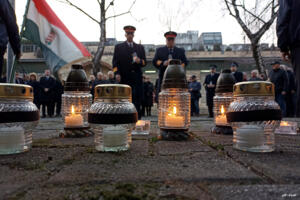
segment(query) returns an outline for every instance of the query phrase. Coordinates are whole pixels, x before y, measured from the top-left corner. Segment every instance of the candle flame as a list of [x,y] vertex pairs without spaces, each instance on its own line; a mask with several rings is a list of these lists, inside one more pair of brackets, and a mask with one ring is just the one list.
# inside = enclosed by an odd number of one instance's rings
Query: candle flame
[[73,105],[71,107],[71,114],[74,115],[75,113],[75,109]]
[[223,105],[222,105],[220,110],[221,112],[221,114],[225,114],[225,109]]
[[282,121],[281,124],[281,126],[289,126],[289,123],[286,121]]
[[177,109],[174,105],[173,110],[173,114],[176,114],[177,113]]

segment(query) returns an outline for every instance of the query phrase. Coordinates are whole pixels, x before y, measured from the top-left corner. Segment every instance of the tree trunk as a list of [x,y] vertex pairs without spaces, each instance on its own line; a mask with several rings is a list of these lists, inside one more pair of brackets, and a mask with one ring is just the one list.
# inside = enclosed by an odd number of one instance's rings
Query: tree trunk
[[261,50],[259,42],[259,39],[258,41],[256,40],[251,40],[252,50],[253,57],[255,61],[256,65],[257,68],[260,74],[264,74],[266,78],[266,76],[265,66],[263,58],[261,54]]
[[106,37],[106,19],[105,14],[106,16],[105,9],[105,0],[102,0],[100,6],[100,10],[101,20],[99,26],[100,24],[100,40],[99,45],[97,49],[97,51],[93,59],[93,66],[94,64],[93,72],[95,76],[99,71],[102,71],[101,66],[101,59],[103,55],[105,47]]

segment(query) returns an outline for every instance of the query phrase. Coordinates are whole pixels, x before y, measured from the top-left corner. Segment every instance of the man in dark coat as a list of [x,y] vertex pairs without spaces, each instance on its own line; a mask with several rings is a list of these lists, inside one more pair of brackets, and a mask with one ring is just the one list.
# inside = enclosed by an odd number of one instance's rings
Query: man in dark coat
[[54,113],[53,112],[54,101],[54,97],[55,79],[52,77],[51,76],[50,70],[45,70],[45,72],[44,76],[40,78],[41,95],[42,113],[42,117],[45,118],[46,116],[46,109],[47,107],[47,112],[49,117],[52,117]]
[[277,28],[278,46],[281,50],[283,61],[291,61],[294,69],[294,72],[297,83],[297,101],[296,116],[300,118],[300,33],[299,29],[300,25],[300,0],[280,0],[279,3],[280,4],[277,24]]
[[15,74],[15,83],[18,84],[25,84],[25,81],[21,78],[19,73],[17,71]]
[[197,78],[194,74],[191,78],[191,81],[188,86],[189,87],[189,91],[191,95],[191,115],[199,116],[200,111],[199,108],[199,100],[201,97],[201,92],[200,94],[201,89],[201,85],[200,82],[197,81]]
[[4,55],[5,54],[8,42],[9,41],[11,45],[17,60],[20,59],[21,55],[20,46],[20,38],[19,33],[18,26],[16,22],[16,18],[15,13],[8,0],[0,0],[0,79],[1,79],[3,71],[3,67]]
[[[153,105],[153,98],[154,86],[151,82],[149,78],[150,77],[145,77],[144,81],[144,85],[143,106],[143,114],[149,116],[151,116],[151,109]],[[146,114],[145,112],[146,110]]]
[[205,79],[204,84],[203,84],[206,90],[206,102],[208,107],[209,117],[211,117],[212,118],[214,116],[213,111],[213,99],[215,95],[215,91],[217,82],[219,75],[216,71],[217,66],[215,65],[211,65],[210,67],[211,73],[207,75]]
[[271,82],[275,85],[275,100],[279,105],[281,109],[283,117],[287,116],[286,115],[286,100],[285,100],[288,89],[289,80],[288,79],[287,72],[284,70],[280,68],[280,62],[276,61],[271,64],[273,69],[273,70],[270,71],[269,78]]
[[114,54],[112,64],[113,62],[114,72],[121,74],[121,83],[129,85],[132,89],[132,101],[135,106],[138,113],[139,119],[141,118],[141,105],[142,101],[143,91],[142,67],[146,67],[146,60],[145,51],[143,45],[137,44],[133,41],[134,35],[136,28],[132,26],[125,26],[124,28],[126,39],[126,41],[122,43],[115,46]]
[[262,81],[262,80],[259,76],[259,74],[258,70],[252,70],[251,73],[251,79],[250,77],[249,81]]
[[116,82],[115,78],[114,73],[113,71],[109,71],[108,74],[108,78],[107,83],[110,84],[115,84]]
[[40,109],[41,102],[40,104],[41,92],[40,84],[37,80],[37,76],[36,73],[32,73],[29,75],[30,79],[28,83],[28,85],[30,85],[33,89],[34,96],[33,103],[38,107],[36,108]]
[[236,83],[241,82],[244,80],[244,76],[243,73],[238,71],[238,67],[239,67],[238,63],[234,62],[231,64],[231,71],[236,80]]
[[177,35],[177,33],[172,31],[168,31],[164,35],[166,39],[166,46],[158,48],[153,59],[153,64],[159,71],[159,79],[158,90],[156,91],[156,95],[157,97],[161,89],[161,86],[164,74],[165,71],[168,66],[170,60],[173,59],[177,59],[181,61],[182,65],[184,68],[188,65],[188,61],[186,57],[184,49],[176,47],[175,44],[175,39]]
[[[56,117],[60,117],[61,115],[61,109],[62,99],[62,95],[64,92],[64,87],[60,81],[61,80],[57,80],[55,81],[54,94],[54,105],[52,109],[56,108],[55,109],[56,113]],[[54,110],[51,112],[54,113]]]
[[107,84],[107,80],[106,82],[103,78],[103,74],[102,72],[98,72],[97,74],[97,78],[96,79],[93,83],[91,90],[91,93],[94,98],[94,91],[96,86],[99,85],[103,84]]

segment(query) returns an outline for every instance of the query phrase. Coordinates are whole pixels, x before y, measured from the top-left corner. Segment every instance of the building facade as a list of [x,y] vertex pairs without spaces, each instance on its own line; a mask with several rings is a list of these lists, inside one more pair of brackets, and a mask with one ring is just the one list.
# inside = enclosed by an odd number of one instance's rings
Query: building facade
[[202,48],[206,51],[216,51],[221,50],[222,44],[223,46],[222,33],[220,32],[204,32],[200,35],[199,40],[200,47],[202,50]]

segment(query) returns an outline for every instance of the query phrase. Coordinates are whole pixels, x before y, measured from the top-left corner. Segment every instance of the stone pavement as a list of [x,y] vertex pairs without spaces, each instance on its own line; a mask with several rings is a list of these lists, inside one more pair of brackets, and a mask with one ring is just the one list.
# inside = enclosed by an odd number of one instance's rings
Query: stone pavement
[[42,119],[33,134],[33,147],[31,151],[20,155],[0,156],[0,199],[11,200],[26,199],[49,200],[139,200],[144,199],[180,200],[211,199],[226,200],[251,199],[255,200],[260,199],[273,200],[280,199],[300,199],[300,136],[276,136],[276,151],[268,154],[257,154],[238,151],[232,149],[232,136],[216,135],[210,134],[210,129],[213,125],[212,120],[204,117],[192,118],[192,126],[190,130],[193,137],[190,141],[182,142],[175,142],[161,141],[157,139],[158,128],[156,118],[152,116],[151,136],[134,137],[131,148],[128,152],[116,153],[99,153],[94,150],[92,137],[86,138],[62,139],[58,136],[63,127],[61,119],[57,118],[47,119]]

